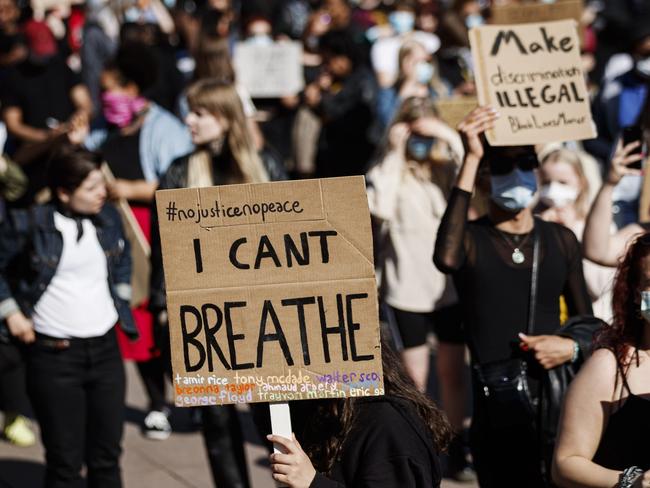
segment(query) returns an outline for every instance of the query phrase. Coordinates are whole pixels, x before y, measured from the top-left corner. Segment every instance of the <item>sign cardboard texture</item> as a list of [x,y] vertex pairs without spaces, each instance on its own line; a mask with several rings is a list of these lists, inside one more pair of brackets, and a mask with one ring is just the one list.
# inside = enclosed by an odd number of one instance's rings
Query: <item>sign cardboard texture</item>
[[[126,239],[128,240],[131,248],[132,266],[131,280],[132,294],[130,303],[133,308],[137,307],[143,304],[148,298],[150,294],[149,286],[151,269],[150,257],[151,253],[150,245],[138,223],[136,218],[131,208],[126,200],[122,198],[116,202],[116,207],[120,214]],[[113,183],[115,178],[108,165],[104,163],[101,168],[105,179],[108,183]]]
[[243,42],[238,43],[235,47],[233,61],[238,83],[242,84],[248,91],[251,97],[258,98],[280,97],[298,94],[304,87],[304,80],[302,64],[302,45],[298,42],[283,41],[265,45],[259,45]]
[[552,3],[534,3],[498,5],[493,5],[491,8],[490,24],[516,24],[546,22],[559,20],[572,19],[579,23],[584,10],[584,4],[583,0],[563,0]]
[[444,99],[435,100],[435,105],[441,120],[454,129],[465,117],[468,114],[478,106],[478,101],[475,97],[467,96],[455,97]]
[[588,94],[581,66],[580,51],[575,22],[571,20],[513,25],[483,26],[470,30],[470,39],[480,106],[491,105],[499,111],[502,116],[495,122],[495,128],[486,134],[490,144],[498,146],[521,145],[588,139],[596,137],[596,130],[591,115]]
[[375,395],[383,394],[378,312],[369,211],[363,177],[327,179],[158,191],[156,197],[162,245],[172,352],[173,380],[177,407]]

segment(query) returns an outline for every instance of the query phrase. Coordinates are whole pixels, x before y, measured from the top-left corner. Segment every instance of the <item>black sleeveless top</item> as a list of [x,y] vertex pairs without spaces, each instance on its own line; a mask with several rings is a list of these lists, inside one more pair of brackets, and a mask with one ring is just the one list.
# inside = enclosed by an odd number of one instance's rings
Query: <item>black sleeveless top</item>
[[632,466],[637,466],[644,471],[650,470],[650,453],[648,449],[648,439],[650,439],[650,400],[636,395],[632,393],[624,375],[622,375],[624,389],[628,394],[624,404],[610,416],[607,426],[603,434],[598,449],[592,461],[606,468],[621,471]]

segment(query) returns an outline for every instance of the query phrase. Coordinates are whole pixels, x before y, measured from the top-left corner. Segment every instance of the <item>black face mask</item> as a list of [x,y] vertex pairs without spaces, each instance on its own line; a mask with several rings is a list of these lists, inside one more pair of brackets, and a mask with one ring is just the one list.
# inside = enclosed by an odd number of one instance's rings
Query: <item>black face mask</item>
[[406,151],[407,157],[417,161],[425,161],[429,159],[432,148],[436,140],[434,137],[424,136],[416,134],[411,134],[406,143]]

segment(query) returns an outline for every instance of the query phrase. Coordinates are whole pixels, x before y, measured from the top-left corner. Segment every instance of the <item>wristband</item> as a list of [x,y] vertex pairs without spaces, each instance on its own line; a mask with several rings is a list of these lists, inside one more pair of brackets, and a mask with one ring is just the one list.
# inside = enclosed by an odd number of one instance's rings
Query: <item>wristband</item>
[[573,353],[570,361],[571,363],[575,363],[577,360],[579,356],[580,349],[579,345],[577,341],[574,341],[573,346]]
[[635,483],[639,477],[643,475],[643,470],[636,466],[633,466],[626,469],[620,474],[618,483],[617,488],[632,488]]

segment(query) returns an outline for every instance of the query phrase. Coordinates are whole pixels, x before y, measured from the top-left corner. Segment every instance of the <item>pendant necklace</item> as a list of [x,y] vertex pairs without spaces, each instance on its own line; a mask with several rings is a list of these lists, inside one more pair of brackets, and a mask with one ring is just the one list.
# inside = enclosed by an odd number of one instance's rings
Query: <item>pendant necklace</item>
[[504,232],[500,230],[495,228],[499,234],[504,240],[509,247],[513,248],[513,251],[511,255],[512,262],[515,264],[521,264],[525,262],[525,256],[521,249],[527,241],[533,231],[529,232],[518,245],[513,242],[508,238]]

